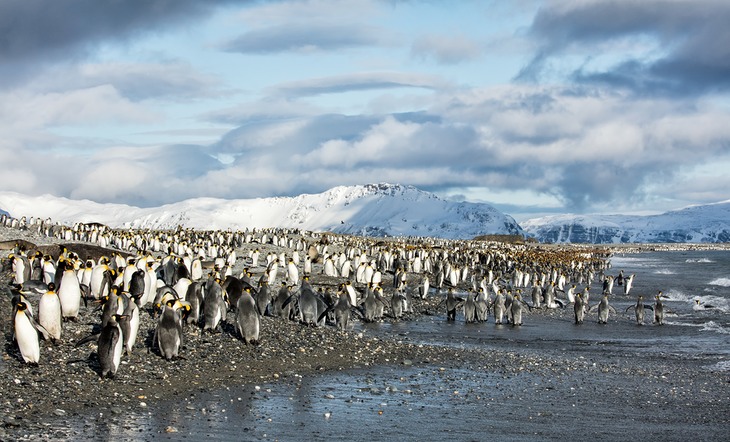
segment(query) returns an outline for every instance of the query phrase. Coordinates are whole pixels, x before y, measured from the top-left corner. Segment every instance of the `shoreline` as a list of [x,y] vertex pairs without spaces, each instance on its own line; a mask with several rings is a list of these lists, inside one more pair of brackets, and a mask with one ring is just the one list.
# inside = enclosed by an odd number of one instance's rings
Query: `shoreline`
[[[66,323],[61,343],[55,346],[48,342],[41,342],[41,359],[38,368],[21,363],[16,345],[10,341],[10,304],[7,296],[8,268],[0,280],[0,325],[5,337],[5,349],[0,366],[0,373],[8,381],[2,384],[0,412],[0,439],[79,438],[83,429],[51,429],[53,420],[82,420],[99,414],[122,421],[128,411],[156,410],[164,403],[230,388],[248,388],[253,385],[297,383],[303,376],[309,379],[356,371],[409,370],[418,369],[449,373],[467,370],[500,377],[506,383],[513,381],[526,391],[530,388],[517,381],[525,376],[557,382],[551,393],[567,401],[579,393],[581,400],[593,399],[600,406],[608,407],[638,380],[652,386],[645,394],[636,392],[627,407],[641,409],[653,398],[661,397],[662,406],[678,415],[687,406],[703,407],[701,415],[681,415],[676,422],[702,427],[707,435],[720,435],[728,429],[727,413],[730,409],[730,373],[708,371],[701,362],[676,355],[657,354],[639,359],[631,352],[612,354],[610,360],[601,355],[601,349],[579,350],[568,348],[561,353],[511,347],[507,342],[497,349],[455,348],[410,341],[409,336],[375,335],[366,331],[338,331],[332,326],[313,328],[277,318],[263,317],[261,324],[261,345],[248,346],[235,336],[230,313],[221,333],[202,333],[198,327],[186,326],[182,359],[170,362],[163,360],[156,351],[148,352],[155,323],[145,310],[136,347],[131,356],[124,356],[116,379],[99,379],[94,343],[76,348],[73,343],[87,335],[98,321],[98,313],[82,308],[78,322]],[[440,299],[434,296],[415,304],[411,319],[434,311]],[[596,396],[601,385],[601,377],[610,378],[613,385],[604,386],[614,392],[603,401]],[[589,384],[597,382],[591,391],[577,392],[571,388],[580,379]],[[545,316],[569,317],[570,313],[564,310],[537,312]],[[320,275],[313,278],[314,285],[332,285],[332,281]],[[154,428],[156,435],[164,433],[165,427]],[[40,243],[43,239],[30,236],[29,240]],[[666,397],[662,391],[675,391]]]

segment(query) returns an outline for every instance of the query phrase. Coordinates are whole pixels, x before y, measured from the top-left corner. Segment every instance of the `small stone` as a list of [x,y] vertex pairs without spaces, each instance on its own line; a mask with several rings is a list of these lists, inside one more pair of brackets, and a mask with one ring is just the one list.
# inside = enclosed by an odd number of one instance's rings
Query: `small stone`
[[179,431],[176,427],[172,426],[168,426],[165,428],[165,432],[168,433],[176,433]]
[[67,414],[65,410],[61,409],[55,409],[54,412],[55,415],[60,416],[65,416]]

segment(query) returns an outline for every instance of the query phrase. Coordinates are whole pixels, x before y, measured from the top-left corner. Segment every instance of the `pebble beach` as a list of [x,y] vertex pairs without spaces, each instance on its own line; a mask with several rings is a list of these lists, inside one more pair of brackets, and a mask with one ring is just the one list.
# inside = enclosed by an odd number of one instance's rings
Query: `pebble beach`
[[[205,423],[225,418],[234,432],[213,432],[212,438],[250,440],[303,440],[318,436],[338,439],[369,440],[374,437],[419,440],[447,436],[462,440],[483,440],[488,435],[503,440],[540,440],[567,437],[598,437],[622,440],[726,440],[730,426],[730,372],[707,370],[705,361],[663,351],[638,357],[635,349],[582,344],[521,346],[505,338],[488,346],[467,345],[455,338],[452,345],[409,335],[409,323],[445,318],[442,293],[413,301],[412,312],[399,319],[386,317],[381,321],[391,327],[359,323],[343,332],[330,325],[313,327],[276,317],[262,316],[259,345],[247,345],[236,335],[231,312],[218,332],[203,332],[199,327],[186,326],[180,360],[165,361],[152,344],[156,323],[150,307],[143,309],[137,343],[132,353],[124,356],[115,379],[100,379],[95,343],[74,346],[99,323],[99,312],[92,307],[82,307],[78,321],[65,323],[61,342],[41,342],[41,360],[36,367],[24,363],[12,338],[11,273],[6,260],[10,250],[0,250],[4,264],[0,281],[0,326],[6,339],[0,369],[2,375],[0,411],[0,440],[75,439],[111,440],[206,439]],[[332,410],[303,419],[247,413],[258,399],[263,404],[278,394],[286,398],[303,389],[310,392],[295,399],[313,410]],[[36,247],[64,244],[70,251],[87,246],[3,226],[0,230],[0,240],[7,244],[23,240]],[[531,311],[528,321],[538,324],[571,324],[572,308]],[[234,419],[220,411],[224,406],[205,410],[198,404],[215,398],[222,404],[239,400],[244,391],[246,407],[238,411]],[[316,266],[310,280],[314,287],[336,287],[342,280],[322,275]],[[262,252],[281,252],[281,247],[261,244]],[[380,396],[387,390],[391,407],[384,407]],[[108,433],[111,427],[124,429],[121,433]],[[338,419],[352,412],[346,421]]]

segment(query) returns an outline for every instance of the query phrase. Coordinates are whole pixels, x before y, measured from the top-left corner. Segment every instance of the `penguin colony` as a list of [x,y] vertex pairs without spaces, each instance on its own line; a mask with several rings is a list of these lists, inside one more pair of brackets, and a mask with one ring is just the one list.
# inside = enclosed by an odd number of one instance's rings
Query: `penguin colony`
[[[466,323],[487,322],[491,314],[495,324],[522,325],[526,314],[539,309],[561,309],[573,304],[576,325],[595,312],[597,322],[605,325],[616,311],[608,302],[615,289],[628,296],[635,275],[609,275],[610,251],[585,247],[559,248],[426,238],[397,238],[389,241],[273,228],[238,231],[197,231],[180,228],[171,231],[115,230],[96,224],[56,225],[50,220],[1,217],[0,226],[31,230],[63,241],[94,244],[107,249],[109,254],[95,258],[83,257],[63,247],[56,257],[15,244],[3,267],[12,284],[13,338],[23,362],[41,364],[41,339],[52,341],[63,339],[64,322],[76,321],[81,309],[98,311],[98,323],[76,345],[95,345],[101,377],[114,377],[125,354],[138,350],[141,314],[156,318],[151,350],[167,361],[182,357],[186,333],[223,333],[223,324],[232,323],[235,335],[245,344],[255,345],[263,338],[259,333],[261,317],[268,316],[313,327],[331,326],[346,332],[356,320],[368,322],[406,319],[416,314],[446,314],[447,321],[455,321],[460,311]],[[638,325],[645,324],[644,309],[654,310],[654,323],[663,325],[665,312],[660,291],[653,306],[644,303],[641,295],[633,307]],[[591,305],[591,286],[594,282],[601,285],[600,300]],[[440,298],[439,304],[426,302]]]

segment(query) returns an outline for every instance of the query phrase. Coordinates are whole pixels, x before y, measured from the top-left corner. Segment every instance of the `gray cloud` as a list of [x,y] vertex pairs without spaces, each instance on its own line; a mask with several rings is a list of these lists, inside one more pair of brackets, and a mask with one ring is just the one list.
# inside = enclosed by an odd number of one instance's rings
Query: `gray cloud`
[[280,84],[270,89],[270,95],[292,98],[298,98],[323,94],[382,89],[403,88],[443,89],[449,87],[448,83],[439,77],[431,75],[415,74],[400,72],[361,72],[357,73],[296,81]]
[[287,24],[252,30],[222,45],[222,50],[250,54],[262,54],[286,52],[292,52],[305,53],[371,46],[386,44],[388,31],[378,27],[349,24],[297,23],[287,23]]
[[617,1],[575,1],[548,3],[539,10],[529,30],[529,34],[540,46],[529,64],[518,75],[518,79],[538,80],[553,60],[565,54],[578,54],[588,61],[597,53],[611,50],[612,45],[619,45],[624,38],[650,38],[657,46],[654,57],[647,59],[632,58],[618,62],[608,69],[593,69],[580,66],[574,69],[573,80],[583,83],[603,84],[628,88],[642,94],[667,94],[676,95],[699,94],[730,89],[730,30],[727,25],[730,21],[730,3],[714,0],[680,1],[658,0],[640,1],[621,0]]
[[438,63],[450,65],[468,61],[476,59],[481,55],[483,50],[477,42],[463,36],[443,35],[430,35],[420,37],[413,42],[411,49],[412,55],[419,58],[428,59],[433,59]]
[[24,80],[31,74],[36,74],[40,65],[83,58],[93,49],[109,41],[125,41],[144,33],[159,32],[168,27],[199,20],[223,5],[230,3],[248,3],[244,0],[229,0],[218,2],[203,2],[195,0],[132,0],[126,1],[104,0],[72,0],[62,1],[24,0],[0,2],[0,79],[0,87],[6,87]]

